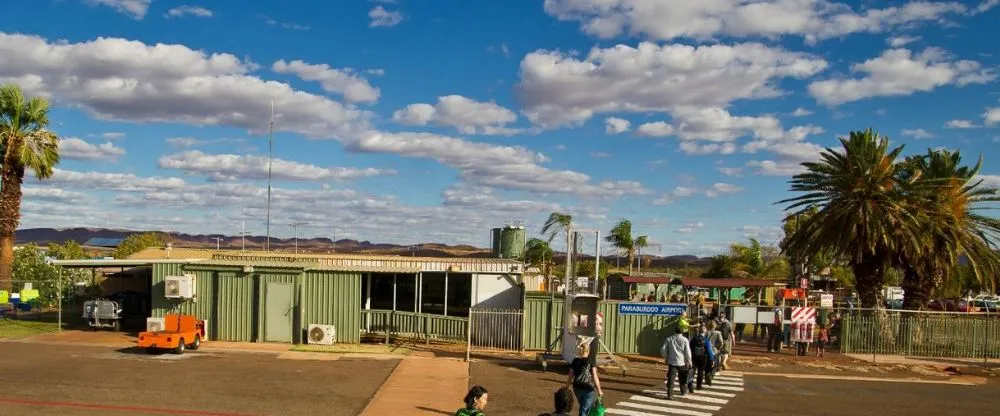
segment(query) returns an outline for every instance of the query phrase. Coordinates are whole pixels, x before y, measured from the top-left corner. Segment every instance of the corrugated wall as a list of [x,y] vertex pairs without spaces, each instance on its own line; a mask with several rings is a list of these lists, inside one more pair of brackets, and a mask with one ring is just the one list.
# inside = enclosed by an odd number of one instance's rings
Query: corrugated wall
[[305,308],[303,327],[307,328],[309,324],[327,324],[336,326],[337,338],[336,342],[345,343],[360,343],[361,313],[361,274],[320,271],[307,271],[304,276],[305,298],[301,305]]
[[[151,314],[155,317],[161,317],[168,313],[192,314],[199,319],[209,320],[210,329],[214,326],[214,301],[215,297],[214,290],[214,273],[209,271],[189,271],[185,272],[181,264],[154,264],[153,269],[151,298],[152,308]],[[164,282],[166,276],[181,275],[186,273],[196,275],[196,291],[197,299],[188,300],[176,299],[169,299],[164,296],[165,291]]]
[[234,273],[223,273],[218,274],[218,281],[216,301],[216,306],[215,339],[226,341],[253,342],[257,339],[255,331],[257,317],[255,313],[255,292],[256,278],[251,276],[239,276]]
[[293,302],[294,307],[292,323],[292,343],[301,343],[303,339],[303,332],[300,317],[300,309],[301,305],[299,281],[301,276],[297,274],[263,274],[258,274],[259,283],[258,290],[258,315],[259,319],[257,320],[258,340],[265,340],[265,333],[266,329],[264,316],[267,305],[265,304],[267,292],[267,283],[287,283],[293,285],[293,291],[294,295]]
[[[604,316],[604,342],[614,353],[637,354],[651,356],[658,356],[661,343],[671,332],[676,324],[676,318],[636,315],[621,315],[617,314],[618,302],[601,302],[599,310]],[[552,304],[552,325],[550,330],[548,325],[550,302],[548,297],[526,297],[524,312],[524,336],[525,348],[531,350],[545,350],[554,342],[552,351],[561,351],[561,342],[555,342],[561,339],[561,329],[563,317],[563,299],[556,298]]]

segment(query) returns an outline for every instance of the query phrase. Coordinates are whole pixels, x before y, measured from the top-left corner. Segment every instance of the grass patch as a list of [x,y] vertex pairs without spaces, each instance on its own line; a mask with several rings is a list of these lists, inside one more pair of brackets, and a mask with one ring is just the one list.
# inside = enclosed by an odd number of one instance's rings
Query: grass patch
[[378,345],[356,344],[339,344],[327,346],[325,345],[298,345],[292,348],[292,351],[301,352],[341,353],[379,354],[389,354],[408,355],[412,352],[410,349],[393,345]]
[[59,329],[57,323],[51,322],[47,322],[5,319],[0,319],[0,339],[16,339],[29,337],[46,333],[56,332]]

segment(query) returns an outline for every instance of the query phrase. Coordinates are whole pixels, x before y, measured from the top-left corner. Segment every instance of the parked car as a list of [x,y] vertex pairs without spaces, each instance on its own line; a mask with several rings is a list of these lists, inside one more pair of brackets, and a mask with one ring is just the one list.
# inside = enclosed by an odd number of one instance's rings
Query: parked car
[[994,302],[982,299],[974,299],[972,302],[972,306],[974,307],[976,312],[985,312],[994,313],[1000,311],[1000,305]]
[[955,302],[956,308],[955,306],[955,311],[962,312],[970,312],[970,307],[969,303],[965,300],[958,300]]
[[928,305],[928,309],[934,311],[954,311],[957,309],[955,301],[947,299],[935,299],[930,301]]

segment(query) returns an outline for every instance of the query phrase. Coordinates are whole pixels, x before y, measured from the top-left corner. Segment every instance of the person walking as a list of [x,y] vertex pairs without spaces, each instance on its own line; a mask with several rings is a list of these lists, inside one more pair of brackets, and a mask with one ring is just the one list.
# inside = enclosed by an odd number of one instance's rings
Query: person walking
[[667,377],[665,382],[667,391],[667,400],[673,400],[673,386],[675,377],[677,379],[681,396],[686,395],[687,387],[688,373],[692,366],[692,357],[690,345],[682,330],[678,327],[673,335],[665,339],[661,350],[661,354],[666,360],[668,366]]
[[569,416],[573,408],[573,401],[574,403],[573,393],[568,387],[562,387],[555,392],[554,397],[554,413],[546,413],[538,416]]
[[773,314],[773,320],[769,329],[768,340],[768,352],[779,352],[783,335],[783,314],[780,307],[775,307]]
[[483,412],[487,406],[488,400],[488,392],[483,386],[476,386],[472,387],[464,398],[465,406],[457,411],[454,416],[487,416]]
[[695,376],[688,379],[696,379],[696,387],[690,381],[688,389],[693,391],[695,387],[699,390],[703,389],[703,384],[707,382],[707,385],[711,386],[711,364],[714,360],[714,353],[711,342],[708,338],[708,333],[706,325],[700,325],[697,331],[692,337],[690,341],[693,365],[693,372]]
[[825,350],[826,345],[829,343],[829,333],[824,323],[819,326],[818,334],[816,342],[817,352],[817,357],[823,357]]
[[572,387],[579,405],[579,416],[588,416],[591,409],[598,397],[603,396],[603,392],[596,368],[591,363],[589,358],[590,348],[590,339],[581,341],[576,350],[577,355],[571,363],[571,368],[567,378],[566,387]]
[[732,353],[735,340],[734,331],[732,323],[728,320],[725,312],[720,312],[719,317],[719,330],[722,336],[722,345],[719,351],[719,359],[720,369],[724,370],[728,370],[728,359]]
[[718,370],[720,358],[719,352],[723,343],[723,337],[720,331],[716,330],[717,326],[714,321],[710,321],[707,325],[707,334],[706,336],[713,351],[712,359],[707,363],[710,374],[713,377]]

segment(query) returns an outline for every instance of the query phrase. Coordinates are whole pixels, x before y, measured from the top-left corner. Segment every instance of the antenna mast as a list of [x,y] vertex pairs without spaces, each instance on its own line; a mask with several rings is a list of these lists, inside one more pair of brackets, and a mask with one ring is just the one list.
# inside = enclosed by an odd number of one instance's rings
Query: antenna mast
[[265,251],[270,251],[270,243],[271,239],[270,228],[270,216],[271,194],[272,159],[273,141],[274,113],[274,104],[272,99],[271,104],[271,109],[269,127],[269,137],[268,142],[269,146],[268,157],[267,192],[266,213],[266,246]]

